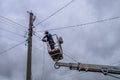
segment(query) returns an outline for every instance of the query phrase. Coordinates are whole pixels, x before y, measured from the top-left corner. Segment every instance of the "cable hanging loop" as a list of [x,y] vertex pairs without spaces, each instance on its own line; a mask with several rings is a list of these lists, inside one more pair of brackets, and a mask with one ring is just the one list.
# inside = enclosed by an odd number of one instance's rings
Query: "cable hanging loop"
[[85,71],[87,72],[89,68],[86,66],[85,67]]
[[101,69],[102,73],[105,75],[109,74],[108,73],[108,68],[103,68],[105,69]]
[[82,67],[82,64],[80,63],[78,63],[78,68],[76,68],[80,71]]
[[59,69],[61,67],[57,65],[57,61],[54,65],[55,70],[56,69]]

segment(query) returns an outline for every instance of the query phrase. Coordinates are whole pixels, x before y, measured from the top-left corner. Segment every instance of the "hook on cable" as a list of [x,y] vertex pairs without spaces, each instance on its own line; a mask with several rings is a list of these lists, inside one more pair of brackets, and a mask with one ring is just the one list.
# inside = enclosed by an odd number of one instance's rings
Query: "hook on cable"
[[57,61],[54,65],[55,70],[56,69],[59,69],[61,67],[57,65]]

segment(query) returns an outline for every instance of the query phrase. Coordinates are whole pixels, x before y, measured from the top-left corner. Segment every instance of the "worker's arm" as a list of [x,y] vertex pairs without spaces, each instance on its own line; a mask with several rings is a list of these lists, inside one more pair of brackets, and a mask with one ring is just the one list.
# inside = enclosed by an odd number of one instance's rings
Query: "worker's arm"
[[43,42],[47,42],[47,41],[46,37],[48,36],[44,36],[42,39]]

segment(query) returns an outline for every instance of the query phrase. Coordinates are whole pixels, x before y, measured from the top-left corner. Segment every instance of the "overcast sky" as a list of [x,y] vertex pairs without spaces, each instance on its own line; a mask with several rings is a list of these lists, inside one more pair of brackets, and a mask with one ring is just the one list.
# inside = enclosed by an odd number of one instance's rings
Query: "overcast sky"
[[[26,78],[26,70],[27,50],[27,46],[24,46],[26,42],[8,51],[1,54],[1,52],[10,48],[15,45],[27,40],[26,33],[28,29],[29,15],[26,11],[32,11],[36,17],[34,24],[35,25],[46,18],[72,0],[16,0],[0,0],[0,16],[1,16],[5,17],[14,21],[20,24],[24,25],[25,26],[20,26],[9,21],[1,17],[0,17],[0,80],[25,80]],[[96,64],[109,65],[115,65],[119,66],[120,64],[120,40],[119,36],[120,32],[120,19],[115,19],[109,21],[81,26],[83,27],[75,27],[73,28],[50,31],[50,33],[54,34],[58,34],[58,36],[62,36],[64,43],[62,46],[64,54],[64,58],[61,62],[76,62],[69,58],[71,57],[77,61],[77,62],[86,63]],[[38,31],[43,31],[49,29],[59,28],[62,27],[76,25],[91,22],[108,18],[116,17],[120,16],[120,1],[118,0],[74,0],[70,5],[60,11],[56,14],[34,28],[34,32],[35,30],[39,35],[44,36],[44,33]],[[54,69],[54,63],[47,52],[47,47],[38,37],[34,36],[33,37],[33,44],[32,71],[32,80],[74,80],[72,79],[79,80],[93,80],[97,79],[98,80],[119,80],[108,76],[104,76],[103,74],[99,73],[80,72],[76,71],[72,71],[67,68]],[[70,57],[67,56],[65,55],[69,55]]]

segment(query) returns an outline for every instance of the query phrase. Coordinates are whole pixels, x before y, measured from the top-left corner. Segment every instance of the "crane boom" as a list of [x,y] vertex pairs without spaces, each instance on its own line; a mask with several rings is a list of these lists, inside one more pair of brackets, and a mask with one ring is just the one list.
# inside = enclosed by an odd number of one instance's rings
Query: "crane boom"
[[68,63],[56,62],[55,64],[56,68],[58,67],[62,67],[60,66],[65,67],[69,67],[71,71],[72,70],[84,71],[95,72],[100,72],[104,74],[105,75],[109,74],[107,73],[116,74],[120,74],[120,67],[119,66],[115,66],[103,65],[90,64],[76,63]]

